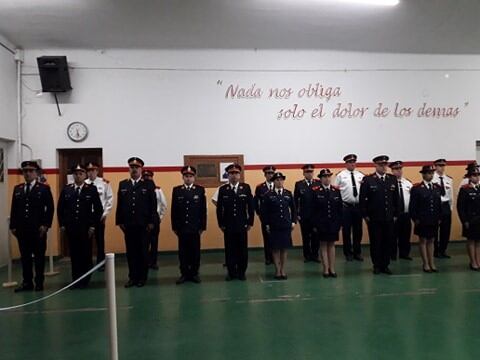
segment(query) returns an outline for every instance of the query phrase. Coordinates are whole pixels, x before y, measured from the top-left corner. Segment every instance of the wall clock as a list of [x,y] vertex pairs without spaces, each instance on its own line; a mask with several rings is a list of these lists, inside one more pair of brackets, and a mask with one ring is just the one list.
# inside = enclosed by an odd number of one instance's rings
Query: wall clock
[[81,142],[83,141],[87,138],[88,134],[88,129],[86,125],[80,122],[73,122],[68,125],[67,132],[69,139],[75,142]]

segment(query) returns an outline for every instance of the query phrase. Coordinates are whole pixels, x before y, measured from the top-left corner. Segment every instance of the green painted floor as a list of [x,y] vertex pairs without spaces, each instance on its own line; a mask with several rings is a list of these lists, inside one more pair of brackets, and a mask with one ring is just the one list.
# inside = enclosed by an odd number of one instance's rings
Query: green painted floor
[[[262,265],[262,251],[251,251],[247,282],[224,282],[223,253],[203,254],[202,284],[174,285],[178,273],[176,255],[161,255],[161,270],[151,273],[151,279],[145,288],[123,289],[126,276],[126,264],[123,258],[117,258],[117,289],[120,359],[146,360],[151,359],[291,359],[475,359],[480,356],[480,274],[468,271],[464,244],[456,244],[450,248],[451,260],[438,260],[439,274],[419,273],[420,262],[417,256],[413,262],[400,261],[393,264],[394,276],[372,276],[369,262],[345,263],[338,251],[338,279],[323,279],[318,264],[303,264],[299,250],[291,250],[289,262],[289,281],[277,282],[271,280],[272,269]],[[102,273],[96,273],[90,289],[69,291],[47,301],[17,311],[0,313],[0,360],[51,359],[107,359],[108,351],[106,300]],[[11,289],[0,289],[0,307],[22,303],[37,297],[38,293],[14,294]],[[58,289],[69,280],[68,263],[59,262],[60,275],[47,280],[45,294]],[[6,276],[6,269],[1,269],[0,275],[2,282]]]

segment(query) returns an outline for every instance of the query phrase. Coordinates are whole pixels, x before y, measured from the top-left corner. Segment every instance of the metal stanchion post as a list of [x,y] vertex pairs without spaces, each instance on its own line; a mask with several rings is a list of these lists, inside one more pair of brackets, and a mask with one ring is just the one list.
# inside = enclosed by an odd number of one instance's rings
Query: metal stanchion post
[[110,355],[109,360],[118,360],[118,350],[117,327],[116,297],[115,278],[115,255],[112,253],[107,253],[106,256],[106,278],[108,298],[108,313],[109,323]]
[[[10,231],[8,231],[7,242],[7,249],[6,253],[8,258],[8,277],[7,282],[5,282],[1,285],[6,288],[18,286],[18,283],[12,279],[12,266],[11,245],[11,235]],[[7,218],[7,228],[9,228],[10,220],[10,218]]]
[[59,271],[55,271],[54,269],[53,260],[53,250],[51,238],[49,235],[50,232],[48,232],[47,235],[47,245],[49,260],[49,271],[47,272],[45,272],[45,276],[54,276],[59,274]]

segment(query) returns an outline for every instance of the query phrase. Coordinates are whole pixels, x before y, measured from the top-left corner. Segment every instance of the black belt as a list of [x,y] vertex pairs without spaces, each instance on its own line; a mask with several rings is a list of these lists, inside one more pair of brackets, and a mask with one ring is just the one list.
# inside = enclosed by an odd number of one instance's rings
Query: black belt
[[346,207],[352,208],[360,206],[359,205],[359,203],[351,203],[343,202],[343,205]]

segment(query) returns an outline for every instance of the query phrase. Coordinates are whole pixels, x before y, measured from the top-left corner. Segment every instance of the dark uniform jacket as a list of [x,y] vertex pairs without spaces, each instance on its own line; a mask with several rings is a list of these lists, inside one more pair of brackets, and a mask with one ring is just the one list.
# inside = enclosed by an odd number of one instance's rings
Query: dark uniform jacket
[[13,193],[10,218],[10,229],[26,228],[33,229],[39,228],[41,226],[51,227],[54,210],[54,204],[52,195],[49,186],[38,182],[31,188],[28,198],[25,193],[25,184],[20,184],[15,186]]
[[[269,188],[266,182],[264,182],[256,186],[254,200],[254,205],[255,211],[260,217],[261,213],[261,207],[264,195],[269,192]],[[273,187],[273,182],[272,185]]]
[[264,197],[264,206],[262,206],[262,221],[269,226],[271,230],[282,230],[291,229],[293,223],[297,223],[297,214],[293,195],[289,190],[283,189],[282,195],[279,195],[276,190],[269,191]]
[[431,183],[432,187],[431,191],[423,181],[414,185],[411,190],[409,209],[410,215],[413,221],[425,225],[437,225],[441,219],[441,187],[435,183]]
[[467,184],[462,186],[458,196],[457,207],[458,215],[463,225],[467,222],[470,224],[480,224],[480,189],[476,187],[471,184]]
[[328,190],[322,184],[316,185],[312,188],[314,196],[313,201],[313,224],[317,231],[323,233],[336,233],[340,230],[342,222],[343,203],[339,187],[331,185]]
[[398,182],[396,177],[390,174],[385,174],[385,180],[382,180],[376,173],[365,176],[363,179],[360,188],[360,208],[362,213],[362,217],[368,217],[372,221],[391,221],[394,217],[398,217],[399,213],[399,195]]
[[173,232],[194,233],[206,230],[207,218],[207,209],[205,191],[204,187],[197,185],[192,185],[190,189],[187,189],[185,185],[182,185],[174,187],[172,194],[171,220]]
[[300,218],[300,221],[307,220],[311,220],[313,216],[313,192],[312,187],[320,185],[318,181],[312,179],[310,187],[307,183],[305,179],[296,182],[294,190],[294,198],[297,214]]
[[57,214],[60,227],[94,227],[100,219],[103,213],[103,207],[96,186],[85,183],[82,188],[79,197],[76,193],[74,184],[66,185],[62,191],[59,198],[57,210]]
[[218,197],[218,201],[216,211],[218,224],[220,228],[224,228],[230,231],[243,231],[249,226],[253,226],[254,222],[254,209],[253,196],[249,185],[244,183],[239,183],[236,194],[229,183],[220,187]]
[[155,185],[153,181],[149,180],[140,179],[134,187],[130,178],[120,182],[118,192],[118,196],[116,214],[116,225],[136,225],[140,226],[155,223],[157,211],[157,201],[155,191]]

